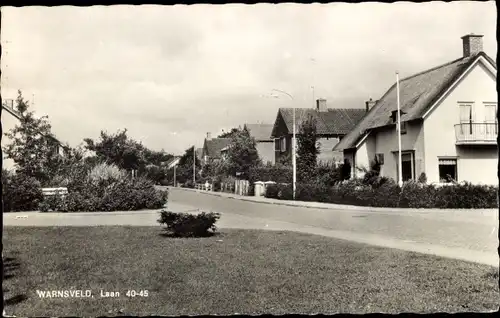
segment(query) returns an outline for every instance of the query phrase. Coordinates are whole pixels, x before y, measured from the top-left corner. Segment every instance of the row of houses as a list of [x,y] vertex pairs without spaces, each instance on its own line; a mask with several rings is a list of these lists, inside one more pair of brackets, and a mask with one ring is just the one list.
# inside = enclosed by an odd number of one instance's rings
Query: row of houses
[[[483,51],[482,35],[469,34],[462,37],[462,57],[399,80],[399,100],[401,115],[401,149],[402,153],[401,168],[403,181],[425,176],[428,182],[440,183],[452,180],[488,184],[498,184],[497,170],[498,164],[498,115],[496,81],[496,62]],[[318,99],[314,108],[296,108],[295,125],[299,127],[304,118],[312,117],[316,121],[320,147],[319,161],[349,162],[352,168],[351,177],[361,177],[375,159],[380,164],[382,176],[398,179],[398,156],[399,150],[397,126],[397,86],[395,82],[378,100],[369,99],[361,108],[329,108],[326,99]],[[276,163],[291,154],[293,127],[293,108],[279,108],[273,124],[244,124],[251,136],[255,138],[259,154],[264,162]],[[227,138],[211,138],[208,133],[201,148],[197,150],[200,158],[204,163],[211,159],[221,159],[231,140]]]

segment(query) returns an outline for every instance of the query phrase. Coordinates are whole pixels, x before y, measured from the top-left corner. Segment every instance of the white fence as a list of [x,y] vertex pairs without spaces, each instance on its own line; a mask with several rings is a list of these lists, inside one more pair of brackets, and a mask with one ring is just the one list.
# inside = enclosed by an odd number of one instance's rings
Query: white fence
[[57,188],[42,188],[42,192],[44,196],[47,196],[60,195],[64,196],[68,194],[68,191],[66,187],[61,187]]

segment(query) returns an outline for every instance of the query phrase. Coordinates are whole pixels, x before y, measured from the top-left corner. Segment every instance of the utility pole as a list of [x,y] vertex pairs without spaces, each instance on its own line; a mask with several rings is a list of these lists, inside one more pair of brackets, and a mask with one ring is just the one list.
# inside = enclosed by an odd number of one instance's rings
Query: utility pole
[[[296,118],[296,114],[295,105],[293,105],[293,127],[292,148],[292,156],[293,176],[293,200],[295,200],[296,188],[296,122],[295,124]],[[281,90],[273,89],[273,91],[279,92],[288,96],[292,101],[294,100],[293,96],[286,92]]]
[[196,182],[196,165],[195,167],[196,161],[196,154],[195,147],[193,144],[193,186],[195,186]]
[[401,188],[403,186],[402,171],[402,162],[401,143],[401,120],[400,103],[400,99],[399,78],[399,74],[400,73],[396,72],[397,98],[397,124],[398,146],[398,184]]
[[176,165],[174,165],[174,179],[173,184],[175,188],[176,186]]

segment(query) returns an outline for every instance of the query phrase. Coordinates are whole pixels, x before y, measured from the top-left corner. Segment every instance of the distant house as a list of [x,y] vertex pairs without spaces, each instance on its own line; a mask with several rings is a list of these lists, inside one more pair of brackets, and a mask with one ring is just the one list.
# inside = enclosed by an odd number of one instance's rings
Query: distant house
[[[471,35],[462,36],[463,54],[460,58],[400,80],[401,130],[402,180],[416,179],[424,172],[428,182],[437,183],[450,181],[450,179],[475,183],[498,184],[497,172],[498,156],[497,136],[498,132],[497,112],[496,63],[482,51],[482,35]],[[336,145],[335,150],[343,151],[345,159],[351,163],[353,177],[363,175],[357,168],[368,167],[376,157],[381,165],[381,175],[398,180],[398,135],[396,131],[397,115],[397,92],[395,83],[370,110],[357,126]]]
[[[12,99],[7,99],[2,102],[2,108],[1,117],[2,129],[3,133],[2,138],[3,138],[2,143],[3,145],[11,143],[7,139],[4,133],[15,127],[18,123],[22,115],[16,110],[14,108]],[[52,150],[54,154],[58,154],[64,156],[66,152],[69,148],[59,141],[55,136],[51,135],[47,135],[39,133],[45,140],[48,147]],[[5,168],[10,169],[14,167],[14,162],[4,154],[3,157],[3,163]],[[11,116],[4,116],[4,114],[8,114]]]
[[271,136],[273,125],[271,124],[245,124],[244,126],[249,132],[250,136],[254,138],[256,142],[256,147],[260,158],[265,165],[268,162],[274,164],[275,160],[274,147],[274,140]]
[[[342,152],[333,151],[333,147],[357,124],[366,113],[366,110],[361,108],[328,108],[325,99],[318,99],[316,102],[316,108],[296,108],[295,122],[296,126],[296,134],[299,134],[301,123],[311,116],[316,122],[316,126],[318,138],[320,145],[320,153],[318,156],[318,161],[330,162],[335,161],[341,161],[343,156]],[[271,136],[274,140],[274,149],[275,163],[281,159],[291,156],[293,129],[293,108],[279,108],[272,130]]]
[[181,156],[174,156],[174,157],[165,162],[164,165],[167,169],[171,169],[175,166],[177,166],[181,158]]
[[228,146],[231,142],[231,138],[211,138],[211,134],[207,132],[207,137],[205,138],[204,143],[202,150],[202,163],[205,164],[209,162],[209,160],[219,160],[223,159],[221,151]]

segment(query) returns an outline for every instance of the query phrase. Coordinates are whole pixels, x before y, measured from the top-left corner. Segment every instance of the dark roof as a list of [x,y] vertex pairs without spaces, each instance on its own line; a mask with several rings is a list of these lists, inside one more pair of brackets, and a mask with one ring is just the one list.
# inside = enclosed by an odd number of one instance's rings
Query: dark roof
[[206,149],[206,153],[205,154],[212,158],[219,158],[221,154],[221,150],[227,146],[231,143],[231,138],[214,138],[210,139],[205,139],[205,144],[204,149]]
[[[296,129],[298,130],[302,121],[312,116],[316,121],[317,134],[324,135],[343,135],[348,133],[363,117],[366,113],[365,108],[339,108],[341,109],[330,108],[325,111],[318,111],[312,108],[296,108],[295,111],[296,112],[295,117]],[[288,132],[292,134],[293,128],[293,108],[279,108],[277,119],[281,114],[281,116],[285,122]],[[277,123],[276,121],[272,132],[272,136],[276,136]]]
[[268,141],[272,140],[271,135],[272,130],[274,125],[270,124],[245,124],[245,126],[249,132],[251,137],[252,137],[257,141]]
[[[416,74],[400,80],[400,109],[405,113],[401,117],[401,121],[409,121],[421,119],[427,111],[455,81],[479,56],[484,56],[496,69],[496,63],[484,53],[482,52],[473,57],[464,57],[453,61]],[[363,137],[370,130],[387,126],[393,124],[391,117],[392,112],[397,110],[397,101],[396,82],[391,87],[349,134],[344,137],[334,149],[339,150],[354,148]]]

